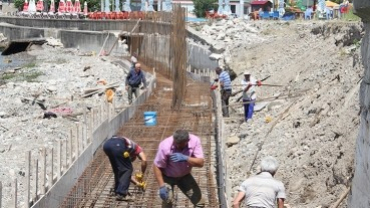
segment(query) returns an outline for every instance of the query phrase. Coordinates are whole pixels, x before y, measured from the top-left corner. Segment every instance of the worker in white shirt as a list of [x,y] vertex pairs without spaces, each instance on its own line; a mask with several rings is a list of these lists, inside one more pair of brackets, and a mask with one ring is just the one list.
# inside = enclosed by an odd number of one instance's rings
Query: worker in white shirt
[[244,78],[242,81],[243,96],[244,112],[245,120],[246,122],[251,119],[252,119],[254,108],[256,97],[255,88],[256,84],[257,86],[261,86],[261,81],[257,80],[253,77],[251,76],[250,72],[246,71],[245,73],[244,71]]

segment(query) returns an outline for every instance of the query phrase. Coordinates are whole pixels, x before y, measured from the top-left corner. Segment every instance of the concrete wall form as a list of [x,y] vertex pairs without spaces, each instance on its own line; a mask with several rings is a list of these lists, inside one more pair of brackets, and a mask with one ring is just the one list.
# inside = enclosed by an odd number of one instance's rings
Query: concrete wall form
[[140,104],[144,103],[151,94],[156,85],[155,84],[155,76],[150,82],[147,90],[138,97],[133,103],[133,105],[127,108],[111,119],[109,117],[100,124],[95,130],[92,134],[91,142],[78,157],[68,170],[50,189],[47,193],[36,202],[32,207],[34,208],[59,207],[63,201],[64,198],[69,192],[73,187],[93,157],[95,152],[107,138],[111,137],[114,133],[118,131],[120,127],[132,117]]
[[[350,195],[348,199],[348,207],[365,208],[370,207],[370,162],[370,96],[370,23],[365,23],[364,26],[366,32],[362,41],[361,52],[364,68],[365,70],[361,85],[360,86],[360,107],[361,111],[360,118],[360,125],[358,137],[356,141],[355,164],[355,173],[352,182],[351,190]],[[368,8],[370,9],[370,3]]]
[[361,83],[359,96],[361,113],[360,116],[360,124],[359,133],[356,141],[355,164],[355,171],[350,192],[348,199],[348,207],[361,208],[366,208],[370,207],[370,0],[354,0],[353,4],[356,14],[361,17],[363,22],[364,22],[365,34],[362,40],[361,51],[362,60],[364,67],[364,75]]
[[[226,148],[225,143],[223,139],[224,129],[224,123],[222,115],[221,99],[219,91],[212,91],[211,95],[213,101],[213,105],[216,110],[214,122],[215,124],[215,142],[216,150],[215,148],[216,156],[216,169],[218,189],[217,191],[219,199],[220,204],[220,208],[228,208],[231,201],[231,187],[228,185],[227,180],[228,176],[227,169],[225,169],[227,163],[225,155],[226,155]],[[188,74],[192,79],[201,81],[211,83],[211,79],[214,75],[211,74],[211,70],[194,70],[194,73],[190,73],[190,67],[188,70]]]
[[21,39],[32,38],[36,38],[45,37],[45,30],[41,28],[23,27],[22,26],[8,25],[0,24],[0,32],[4,34],[4,36],[8,38],[10,40]]
[[[134,27],[137,24],[138,20],[77,20],[55,19],[39,19],[31,18],[9,17],[4,16],[0,18],[0,22],[8,23],[14,25],[37,28],[50,28],[70,30],[75,30],[98,31],[108,31],[106,30],[115,31],[131,31]],[[142,20],[139,23],[139,27],[136,32],[148,33],[169,34],[171,28],[171,24],[167,23]]]

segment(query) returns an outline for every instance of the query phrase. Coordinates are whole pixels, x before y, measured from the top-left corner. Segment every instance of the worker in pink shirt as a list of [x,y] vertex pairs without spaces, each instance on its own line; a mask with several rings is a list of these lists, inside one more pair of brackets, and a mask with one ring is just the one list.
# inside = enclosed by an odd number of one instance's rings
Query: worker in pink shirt
[[153,170],[160,188],[159,191],[160,196],[163,201],[162,207],[172,207],[174,186],[177,185],[180,190],[191,200],[195,207],[204,207],[205,205],[201,193],[200,188],[191,174],[192,167],[203,167],[204,163],[204,158],[200,138],[192,134],[185,130],[177,130],[172,136],[165,139],[159,144],[158,150],[154,161]]

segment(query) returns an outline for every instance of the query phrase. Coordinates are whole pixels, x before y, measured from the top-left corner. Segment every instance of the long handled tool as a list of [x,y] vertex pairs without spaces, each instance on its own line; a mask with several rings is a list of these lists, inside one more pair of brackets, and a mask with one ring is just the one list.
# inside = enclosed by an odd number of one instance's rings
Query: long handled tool
[[258,99],[254,101],[247,101],[240,103],[239,102],[228,105],[231,107],[232,106],[239,106],[241,104],[246,104],[253,103],[264,102],[278,100],[284,99],[288,99],[300,97],[304,95],[304,93],[308,92],[310,90],[308,89],[304,89],[306,90],[297,91],[293,93],[284,94],[276,96],[264,98]]
[[[284,87],[284,85],[272,84],[268,84],[264,83],[259,86],[275,87]],[[235,86],[245,86],[241,84],[237,84],[239,85],[232,85]],[[259,84],[251,84],[255,86]]]
[[[244,91],[242,90],[240,90],[234,93],[233,92],[231,96],[235,96],[240,93]],[[270,75],[268,75],[268,76],[260,80],[261,82],[266,80],[272,76]],[[232,85],[235,86],[239,86],[239,85]],[[239,100],[242,98],[238,98]],[[241,86],[243,85],[240,85],[240,87]]]

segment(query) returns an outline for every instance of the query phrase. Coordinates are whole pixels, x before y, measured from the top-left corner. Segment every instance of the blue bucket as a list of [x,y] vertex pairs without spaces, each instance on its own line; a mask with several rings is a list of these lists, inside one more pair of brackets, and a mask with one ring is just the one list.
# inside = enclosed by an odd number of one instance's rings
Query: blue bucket
[[144,112],[144,121],[146,126],[155,126],[157,123],[157,113],[153,111],[146,111],[148,112]]

